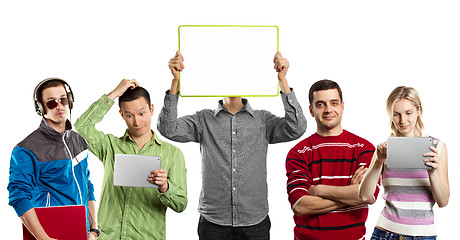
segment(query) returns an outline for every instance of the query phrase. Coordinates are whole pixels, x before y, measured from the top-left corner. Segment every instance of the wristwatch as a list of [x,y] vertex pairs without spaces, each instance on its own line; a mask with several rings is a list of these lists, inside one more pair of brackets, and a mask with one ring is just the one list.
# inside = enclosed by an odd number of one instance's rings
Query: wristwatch
[[101,236],[100,235],[100,230],[98,229],[90,229],[90,232],[93,232],[97,234],[97,237]]

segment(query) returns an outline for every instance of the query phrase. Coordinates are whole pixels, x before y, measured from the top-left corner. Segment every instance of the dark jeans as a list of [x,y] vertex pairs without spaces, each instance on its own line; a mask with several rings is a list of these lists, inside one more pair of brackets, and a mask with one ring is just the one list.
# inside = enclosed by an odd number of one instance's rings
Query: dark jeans
[[243,227],[239,227],[223,226],[212,223],[208,221],[201,215],[198,226],[198,234],[200,240],[267,240],[271,238],[269,233],[271,226],[270,220],[268,215],[261,223],[251,226]]
[[435,240],[436,238],[436,236],[411,236],[401,235],[384,230],[375,227],[372,235],[371,240]]

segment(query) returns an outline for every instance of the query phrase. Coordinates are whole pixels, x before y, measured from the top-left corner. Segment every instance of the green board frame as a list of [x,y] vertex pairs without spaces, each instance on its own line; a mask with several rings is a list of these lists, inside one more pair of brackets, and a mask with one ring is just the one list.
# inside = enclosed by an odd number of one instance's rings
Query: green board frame
[[[265,27],[276,28],[276,34],[277,40],[276,38],[277,43],[276,50],[278,53],[279,49],[279,27],[275,25],[180,25],[178,28],[178,48],[180,52],[181,50],[181,43],[180,32],[181,28],[186,27],[250,27],[256,27],[260,28],[261,27]],[[182,95],[180,89],[181,91],[181,72],[179,72],[179,93],[181,97],[275,97],[279,95],[279,82],[277,82],[277,87],[276,94],[270,95]]]

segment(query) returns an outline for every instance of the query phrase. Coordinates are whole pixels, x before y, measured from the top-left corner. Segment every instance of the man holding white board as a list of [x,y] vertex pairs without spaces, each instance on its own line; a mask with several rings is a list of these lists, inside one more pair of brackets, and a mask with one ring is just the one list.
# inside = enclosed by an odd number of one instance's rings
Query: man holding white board
[[170,60],[169,65],[173,78],[170,90],[166,92],[164,106],[159,116],[158,129],[163,136],[174,141],[183,142],[199,142],[202,154],[202,188],[199,206],[200,217],[198,232],[200,239],[269,239],[270,221],[268,215],[267,184],[266,157],[268,144],[291,141],[300,137],[306,131],[306,119],[292,89],[288,85],[286,74],[290,64],[278,51],[274,59],[274,67],[278,73],[278,77],[285,113],[285,117],[278,117],[265,110],[253,110],[249,104],[248,100],[240,97],[225,97],[219,102],[216,110],[206,109],[199,111],[195,114],[178,118],[177,113],[179,78],[179,72],[184,69],[184,59],[180,52],[176,52],[175,56]]
[[[133,79],[123,79],[115,89],[92,104],[86,112],[76,121],[75,126],[78,132],[87,140],[90,151],[98,157],[104,165],[104,175],[100,206],[98,211],[99,227],[101,231],[100,239],[165,239],[165,214],[168,207],[177,212],[183,212],[187,205],[186,172],[184,157],[179,149],[159,139],[157,134],[150,129],[154,106],[150,103],[150,94]],[[114,162],[116,154],[128,154],[157,156],[161,158],[161,168],[156,170],[152,169],[151,174],[143,176],[131,176],[142,178],[151,183],[158,185],[158,189],[152,188],[131,187],[123,186],[114,186]],[[124,136],[119,138],[111,134],[106,134],[95,129],[95,124],[100,122],[113,105],[115,98],[119,98],[120,114],[128,126]]]

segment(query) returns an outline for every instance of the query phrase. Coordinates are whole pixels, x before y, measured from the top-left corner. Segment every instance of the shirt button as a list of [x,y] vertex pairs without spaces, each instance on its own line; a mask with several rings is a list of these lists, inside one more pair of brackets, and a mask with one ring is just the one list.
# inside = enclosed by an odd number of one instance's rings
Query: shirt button
[[232,152],[235,153],[235,151],[236,150],[232,149]]
[[235,168],[232,169],[234,173],[236,170]]
[[234,136],[235,132],[235,131],[233,131],[232,133]]
[[233,191],[236,191],[236,188],[233,188]]

